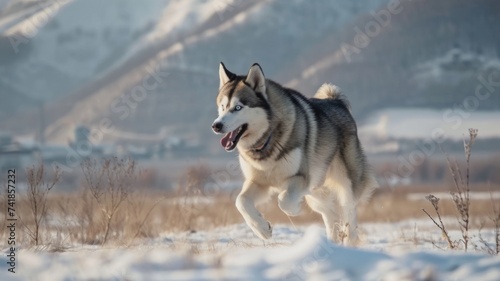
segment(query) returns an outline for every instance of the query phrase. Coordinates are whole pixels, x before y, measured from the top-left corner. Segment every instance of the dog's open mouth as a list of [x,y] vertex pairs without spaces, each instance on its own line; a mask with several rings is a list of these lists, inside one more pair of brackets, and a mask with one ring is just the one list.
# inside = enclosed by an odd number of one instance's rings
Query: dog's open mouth
[[232,151],[236,147],[238,142],[241,137],[245,132],[247,130],[248,124],[244,124],[234,130],[228,133],[221,139],[221,144],[225,149],[227,151]]

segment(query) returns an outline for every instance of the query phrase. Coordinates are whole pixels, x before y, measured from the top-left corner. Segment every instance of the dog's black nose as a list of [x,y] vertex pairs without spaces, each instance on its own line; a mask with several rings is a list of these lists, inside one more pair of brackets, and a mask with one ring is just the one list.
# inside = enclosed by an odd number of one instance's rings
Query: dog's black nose
[[223,124],[219,122],[216,122],[212,124],[212,128],[214,132],[220,132],[222,130],[223,126]]

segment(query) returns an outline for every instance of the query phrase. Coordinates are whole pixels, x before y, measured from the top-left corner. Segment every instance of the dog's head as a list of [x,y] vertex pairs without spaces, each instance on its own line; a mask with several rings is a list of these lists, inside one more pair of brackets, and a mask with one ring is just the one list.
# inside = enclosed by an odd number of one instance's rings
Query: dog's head
[[246,76],[241,76],[231,73],[221,61],[219,69],[220,85],[218,95],[216,100],[218,111],[218,118],[213,122],[212,127],[213,131],[218,134],[224,134],[221,140],[221,144],[227,151],[231,151],[238,147],[244,149],[250,149],[258,143],[270,128],[269,122],[271,111],[266,91],[266,81],[261,67],[257,64],[253,64]]

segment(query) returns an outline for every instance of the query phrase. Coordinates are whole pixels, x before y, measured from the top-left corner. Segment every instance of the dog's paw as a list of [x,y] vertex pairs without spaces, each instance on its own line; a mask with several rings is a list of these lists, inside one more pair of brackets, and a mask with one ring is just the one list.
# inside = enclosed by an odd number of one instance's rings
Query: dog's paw
[[361,239],[360,241],[357,231],[356,232],[355,230],[348,234],[348,235],[345,241],[345,245],[352,246],[357,246],[361,243]]
[[278,197],[278,204],[280,208],[283,212],[289,216],[299,216],[302,210],[302,202],[299,198],[298,200],[294,198],[287,193],[287,191],[283,191],[285,192],[280,193]]
[[251,228],[256,235],[260,238],[264,240],[270,239],[272,236],[272,228],[271,224],[267,221],[263,221],[266,223],[264,224],[260,224],[250,225]]

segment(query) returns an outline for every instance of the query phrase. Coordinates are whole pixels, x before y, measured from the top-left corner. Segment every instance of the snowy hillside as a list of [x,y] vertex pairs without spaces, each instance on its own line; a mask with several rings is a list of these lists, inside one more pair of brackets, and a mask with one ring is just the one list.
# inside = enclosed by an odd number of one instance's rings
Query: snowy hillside
[[[374,15],[387,10],[387,0],[366,1],[362,4],[354,1],[290,1],[268,0],[249,1],[229,0],[180,0],[122,1],[73,0],[69,1],[5,1],[0,17],[0,97],[4,102],[0,104],[0,130],[31,136],[36,132],[32,123],[39,117],[39,106],[43,101],[47,112],[46,140],[67,144],[77,123],[95,128],[103,118],[110,118],[120,135],[144,134],[146,138],[164,131],[199,143],[208,138],[214,152],[218,142],[207,128],[214,117],[214,99],[217,89],[217,65],[221,60],[234,72],[244,74],[253,62],[260,62],[267,77],[294,88],[309,96],[324,82],[335,83],[341,87],[353,105],[353,112],[357,120],[369,117],[376,109],[410,107],[446,109],[474,92],[480,75],[487,77],[500,70],[498,37],[490,35],[499,33],[499,2],[492,0],[466,1],[401,1],[401,12],[391,15],[390,22],[371,38],[369,44],[347,60],[342,48],[343,43],[354,45],[358,30],[377,22]],[[161,83],[147,91],[147,97],[135,106],[128,106],[127,118],[115,112],[116,105],[122,105],[135,87],[142,87],[142,83],[151,76],[151,70],[160,67],[165,76]],[[19,45],[19,52],[15,54],[10,42],[11,36],[24,35],[25,27],[37,21],[35,10],[50,4],[57,5],[57,9],[51,9],[46,23],[39,25],[26,43]],[[488,101],[480,104],[477,110],[497,110],[500,96],[492,94]],[[115,142],[117,136],[105,135],[104,141]],[[453,62],[457,50],[461,57]]]
[[[51,7],[44,8],[43,16],[48,18],[45,24],[38,19],[39,15],[34,15],[26,18],[5,32],[6,35],[17,34],[26,38],[29,42],[18,45],[14,60],[8,68],[0,68],[2,72],[2,83],[34,99],[45,100],[51,100],[55,97],[67,95],[82,83],[96,78],[101,73],[109,69],[113,62],[121,58],[130,47],[151,29],[161,16],[161,11],[166,1],[148,1],[140,5],[135,1],[99,1],[95,0],[83,1],[69,1],[57,2]],[[36,26],[33,33],[26,32]]]
[[[376,32],[367,32],[367,28],[378,23],[373,13],[362,15],[346,25],[340,34],[327,34],[322,42],[304,53],[302,59],[294,61],[293,66],[282,71],[295,74],[289,81],[289,85],[303,91],[317,88],[320,83],[332,80],[342,87],[353,103],[354,112],[362,115],[371,110],[386,107],[415,107],[447,109],[474,93],[480,76],[497,75],[500,70],[500,42],[499,38],[490,35],[500,33],[500,2],[492,0],[465,1],[401,1],[400,12],[392,15],[385,25],[380,25]],[[479,110],[497,110],[500,103],[500,96],[496,95],[480,105]],[[382,13],[388,9],[382,5],[373,12]],[[344,44],[356,47],[356,49],[343,48]],[[358,43],[364,39],[366,44]]]
[[[334,32],[354,17],[376,7],[385,0],[370,1],[368,5],[359,5],[350,1],[320,2],[316,5],[307,5],[306,1],[283,2],[279,1],[183,1],[155,0],[142,3],[135,1],[94,1],[74,0],[51,11],[49,20],[38,28],[26,44],[20,44],[18,54],[9,56],[9,64],[0,66],[0,84],[6,91],[0,91],[0,97],[16,93],[17,99],[3,105],[5,112],[15,113],[22,107],[47,101],[56,120],[50,120],[51,124],[62,118],[65,122],[91,124],[106,114],[106,109],[92,108],[70,108],[73,104],[90,98],[105,86],[111,86],[113,92],[106,90],[112,97],[118,97],[133,86],[134,76],[139,75],[147,62],[162,60],[172,74],[172,79],[153,92],[168,96],[169,100],[145,100],[157,107],[145,105],[137,113],[138,122],[142,122],[144,109],[156,119],[170,119],[190,96],[203,97],[195,106],[199,107],[213,98],[205,93],[215,85],[213,66],[223,59],[236,70],[241,71],[255,61],[276,61],[266,66],[266,73],[273,75],[286,65],[284,58],[296,56],[320,40],[326,32]],[[23,25],[29,25],[34,21],[31,16],[5,32],[3,36],[23,35]],[[114,86],[119,78],[133,83],[125,87]],[[12,126],[7,122],[2,128],[17,131],[26,126]],[[141,128],[155,133],[159,125],[149,120],[152,127]],[[64,141],[68,138],[49,134],[48,139]],[[133,124],[124,124],[127,130],[142,129]],[[108,109],[113,98],[101,104]],[[169,52],[168,56],[158,55],[163,52]],[[169,51],[173,47],[178,48],[173,52]],[[176,104],[176,108],[170,108],[172,104]],[[24,122],[18,118],[17,124]],[[197,120],[185,120],[192,123]],[[82,114],[87,117],[82,120]]]

